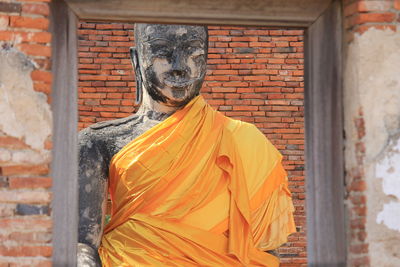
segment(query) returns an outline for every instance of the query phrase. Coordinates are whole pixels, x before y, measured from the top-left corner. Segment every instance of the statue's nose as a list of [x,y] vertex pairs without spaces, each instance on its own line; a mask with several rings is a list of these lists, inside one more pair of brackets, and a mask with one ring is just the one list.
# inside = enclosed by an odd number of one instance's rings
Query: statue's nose
[[172,69],[171,74],[176,78],[183,76],[186,74],[186,66],[184,58],[182,51],[178,51],[174,53],[172,63]]
[[184,71],[182,70],[173,70],[172,73],[171,73],[174,78],[179,78],[183,76],[184,76]]

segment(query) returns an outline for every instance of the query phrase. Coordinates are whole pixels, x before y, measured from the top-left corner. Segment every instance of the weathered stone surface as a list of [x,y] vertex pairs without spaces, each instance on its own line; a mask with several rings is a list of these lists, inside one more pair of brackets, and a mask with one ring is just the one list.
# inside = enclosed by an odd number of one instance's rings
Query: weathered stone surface
[[11,160],[15,163],[37,163],[48,162],[50,153],[44,146],[45,141],[51,133],[51,111],[45,94],[34,91],[32,81],[30,74],[34,67],[34,63],[23,54],[12,48],[4,48],[0,50],[0,115],[0,131],[6,135],[17,138],[23,141],[30,149],[20,150],[10,155],[6,151],[1,151],[0,161]]
[[[350,170],[359,164],[359,155],[355,146],[360,139],[362,141],[358,145],[361,150],[365,149],[361,176],[365,178],[367,187],[365,192],[367,201],[366,228],[371,266],[396,266],[400,260],[400,225],[400,166],[400,77],[399,73],[400,67],[400,33],[387,30],[383,31],[372,28],[362,35],[356,35],[353,42],[349,46],[347,52],[344,87],[345,96],[344,100],[346,140],[346,169]],[[355,123],[355,119],[360,115],[363,119],[362,125]]]

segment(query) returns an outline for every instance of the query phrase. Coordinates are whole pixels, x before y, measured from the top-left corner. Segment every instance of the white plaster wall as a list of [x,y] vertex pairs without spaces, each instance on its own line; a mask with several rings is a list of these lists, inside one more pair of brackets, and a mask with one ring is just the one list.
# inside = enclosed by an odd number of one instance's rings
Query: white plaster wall
[[33,62],[23,54],[12,48],[4,48],[0,50],[0,133],[22,140],[29,147],[24,150],[13,151],[4,149],[0,149],[0,161],[9,161],[15,164],[37,164],[49,162],[51,152],[45,149],[45,140],[51,135],[51,111],[45,94],[34,91],[31,76],[31,72],[35,67]]
[[356,35],[353,42],[347,47],[347,54],[345,66],[344,93],[345,124],[346,138],[346,168],[350,169],[357,165],[354,146],[357,139],[357,133],[354,123],[354,118],[359,117],[361,109],[365,123],[365,135],[363,139],[366,148],[364,164],[365,177],[367,184],[367,219],[366,228],[371,266],[400,266],[400,32],[395,33],[390,30],[379,30],[372,28],[361,35]]

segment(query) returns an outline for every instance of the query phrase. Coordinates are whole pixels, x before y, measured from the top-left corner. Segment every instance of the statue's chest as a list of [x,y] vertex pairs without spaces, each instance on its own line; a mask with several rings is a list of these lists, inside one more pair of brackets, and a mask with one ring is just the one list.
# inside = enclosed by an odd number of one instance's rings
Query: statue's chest
[[120,133],[115,135],[109,144],[110,159],[117,153],[125,146],[138,137],[159,123],[161,122],[157,120],[155,120],[147,119],[143,121],[135,124],[132,128],[127,131],[124,131]]

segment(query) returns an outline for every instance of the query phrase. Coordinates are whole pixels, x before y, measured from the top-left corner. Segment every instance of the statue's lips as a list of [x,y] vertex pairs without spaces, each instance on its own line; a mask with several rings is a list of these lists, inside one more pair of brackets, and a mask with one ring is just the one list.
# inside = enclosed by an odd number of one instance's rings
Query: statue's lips
[[188,87],[193,84],[194,80],[190,79],[188,80],[184,79],[180,80],[173,80],[165,79],[164,82],[168,87],[179,90],[183,90],[187,88]]

